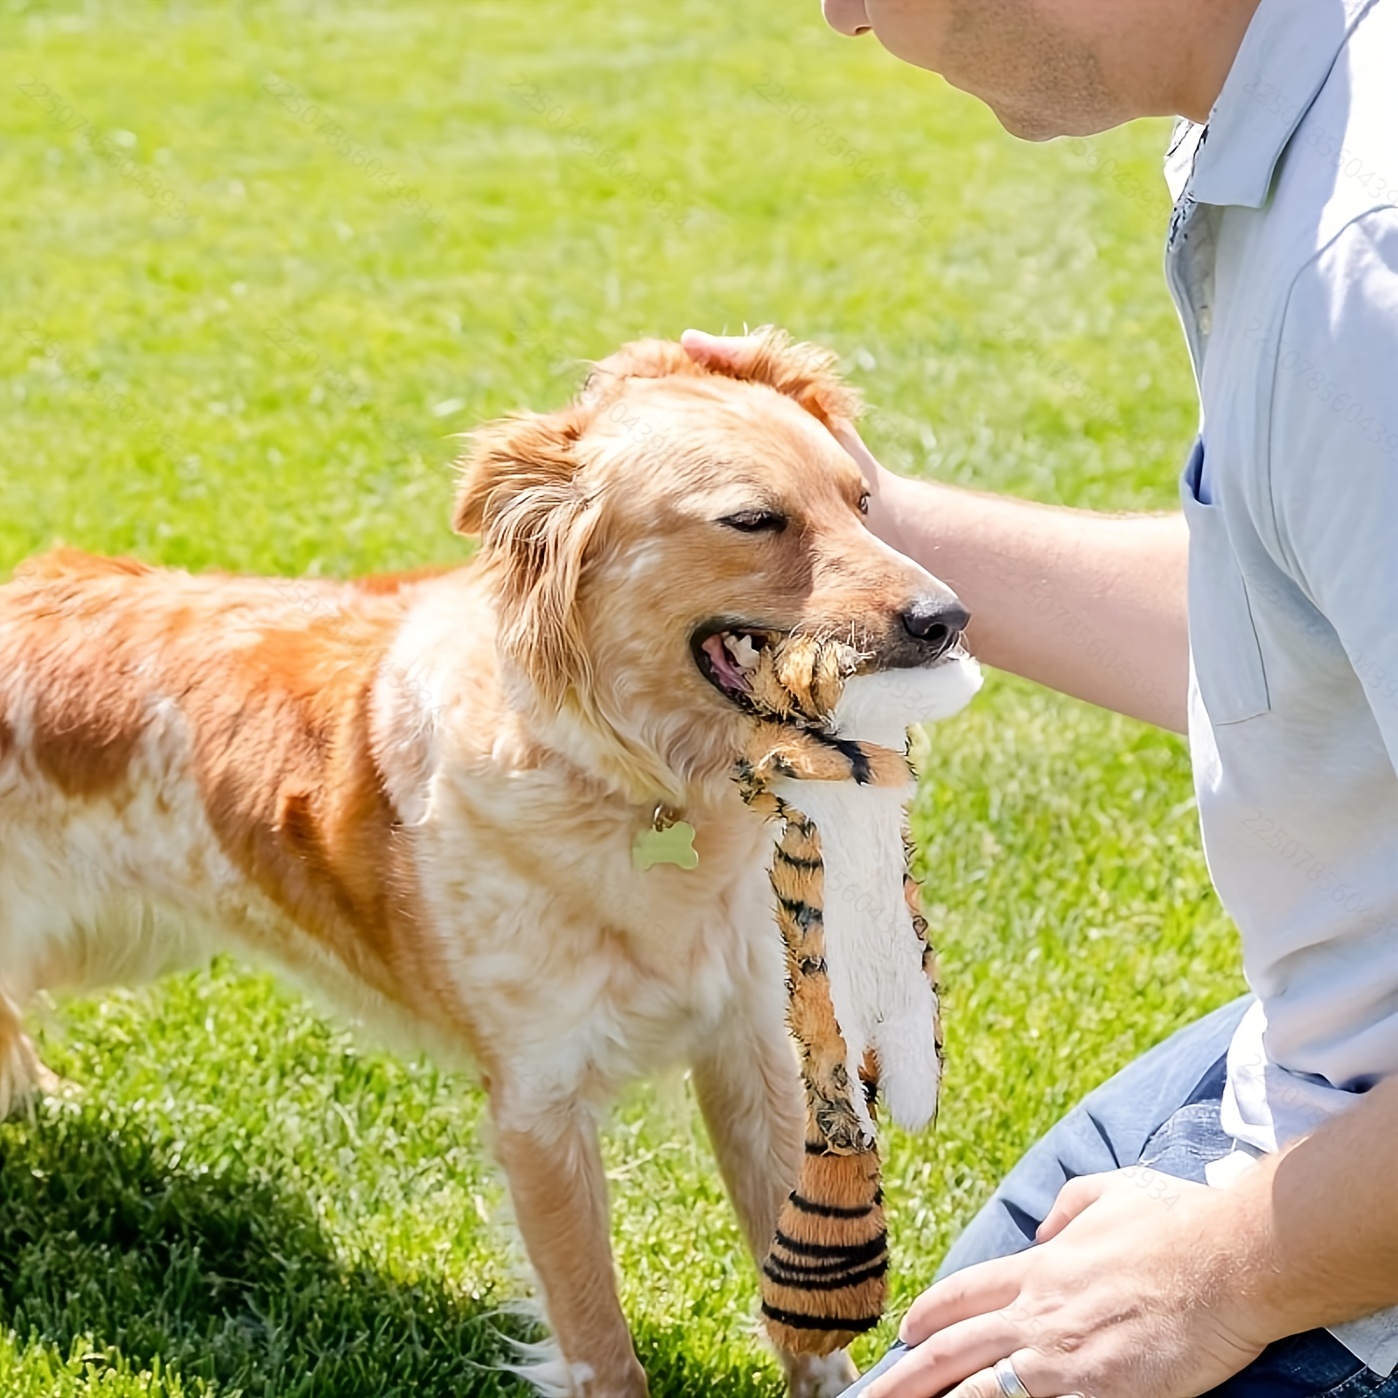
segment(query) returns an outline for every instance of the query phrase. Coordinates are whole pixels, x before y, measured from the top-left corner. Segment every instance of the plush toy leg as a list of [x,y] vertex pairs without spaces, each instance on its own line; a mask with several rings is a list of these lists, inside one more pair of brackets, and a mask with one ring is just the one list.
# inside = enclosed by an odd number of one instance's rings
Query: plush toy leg
[[[930,940],[928,923],[923,914],[921,888],[910,872],[904,878],[904,894],[915,934],[922,944],[921,967],[932,994],[933,1016],[933,1031],[938,1064],[943,1062],[943,1035],[940,1008],[940,978],[937,954]],[[911,867],[914,852],[910,839],[905,836],[907,863]]]

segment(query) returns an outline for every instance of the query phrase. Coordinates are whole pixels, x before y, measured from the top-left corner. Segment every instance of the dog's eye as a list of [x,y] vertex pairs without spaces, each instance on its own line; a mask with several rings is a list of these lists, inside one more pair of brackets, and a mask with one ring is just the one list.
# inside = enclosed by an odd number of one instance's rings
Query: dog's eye
[[867,516],[869,512],[871,496],[867,491],[861,494],[858,503],[858,509],[861,515]]
[[786,527],[788,522],[785,516],[775,511],[756,509],[741,512],[722,518],[718,522],[728,527],[747,533],[768,532],[782,532]]

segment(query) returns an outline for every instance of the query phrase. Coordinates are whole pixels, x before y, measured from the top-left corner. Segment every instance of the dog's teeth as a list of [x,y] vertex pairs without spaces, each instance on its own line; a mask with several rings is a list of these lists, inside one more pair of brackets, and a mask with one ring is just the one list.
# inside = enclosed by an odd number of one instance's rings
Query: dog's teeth
[[738,666],[744,670],[752,668],[757,664],[758,652],[749,636],[736,636],[729,634],[724,637],[725,648]]

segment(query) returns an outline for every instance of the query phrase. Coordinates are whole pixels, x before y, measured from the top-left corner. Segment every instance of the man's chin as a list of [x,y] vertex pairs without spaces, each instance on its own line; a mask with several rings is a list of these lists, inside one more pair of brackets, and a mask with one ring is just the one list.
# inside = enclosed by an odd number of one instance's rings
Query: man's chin
[[1054,119],[1037,112],[1033,113],[992,105],[992,111],[1003,128],[1014,137],[1031,143],[1045,143],[1061,136],[1080,134],[1066,129],[1062,119]]
[[1014,137],[1031,143],[1043,143],[1060,138],[1083,138],[1095,136],[1112,129],[1127,118],[1115,119],[1102,113],[1078,113],[1070,115],[1033,111],[990,103],[992,112],[1005,130]]

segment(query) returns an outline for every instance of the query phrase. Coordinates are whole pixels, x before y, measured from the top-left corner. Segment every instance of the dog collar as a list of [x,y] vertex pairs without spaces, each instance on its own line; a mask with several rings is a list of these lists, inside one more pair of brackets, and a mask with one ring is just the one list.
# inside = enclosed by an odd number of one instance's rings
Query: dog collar
[[672,864],[688,871],[698,867],[699,857],[693,846],[695,827],[680,818],[680,813],[664,803],[656,803],[649,824],[637,833],[632,843],[632,861],[635,868],[643,873],[658,864]]

